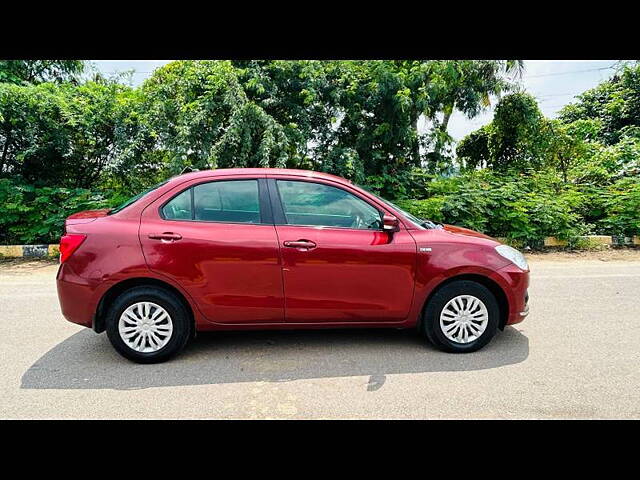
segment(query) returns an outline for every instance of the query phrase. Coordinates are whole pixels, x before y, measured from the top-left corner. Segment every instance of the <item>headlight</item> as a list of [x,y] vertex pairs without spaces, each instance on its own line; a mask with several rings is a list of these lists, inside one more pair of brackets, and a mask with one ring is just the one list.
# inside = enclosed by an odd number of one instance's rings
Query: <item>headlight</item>
[[519,251],[507,245],[500,245],[495,247],[496,251],[502,256],[506,258],[523,270],[529,270],[528,264],[523,254]]

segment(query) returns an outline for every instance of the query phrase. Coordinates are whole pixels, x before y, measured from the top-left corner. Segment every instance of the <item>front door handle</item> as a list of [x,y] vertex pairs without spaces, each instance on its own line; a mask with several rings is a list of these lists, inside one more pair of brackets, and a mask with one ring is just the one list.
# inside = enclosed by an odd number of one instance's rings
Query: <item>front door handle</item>
[[179,234],[171,232],[164,232],[162,233],[152,233],[148,234],[148,238],[150,239],[166,241],[176,241],[182,239],[182,236]]
[[303,240],[291,241],[284,241],[283,244],[286,247],[308,250],[312,249],[316,247],[316,243],[312,241],[301,239]]

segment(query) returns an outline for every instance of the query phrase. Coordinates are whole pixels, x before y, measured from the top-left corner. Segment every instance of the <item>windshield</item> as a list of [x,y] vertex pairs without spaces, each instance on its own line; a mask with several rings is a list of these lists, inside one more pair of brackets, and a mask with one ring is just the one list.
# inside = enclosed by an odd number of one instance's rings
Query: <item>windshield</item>
[[369,191],[367,192],[374,196],[387,205],[391,207],[399,212],[406,218],[412,222],[417,227],[421,229],[427,229],[422,225],[425,221],[416,217],[413,215],[407,212],[393,203]]
[[119,212],[125,208],[131,205],[147,194],[156,189],[160,187],[168,182],[168,180],[155,185],[148,189],[132,197],[122,204],[110,210],[108,214],[111,215]]

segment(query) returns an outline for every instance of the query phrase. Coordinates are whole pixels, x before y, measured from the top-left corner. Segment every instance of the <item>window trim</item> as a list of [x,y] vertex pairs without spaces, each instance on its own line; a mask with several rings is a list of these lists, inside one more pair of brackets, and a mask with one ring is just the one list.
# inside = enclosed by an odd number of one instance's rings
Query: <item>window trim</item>
[[[158,207],[157,212],[160,218],[165,221],[176,222],[211,223],[216,224],[252,225],[256,226],[263,225],[273,225],[273,217],[271,205],[268,196],[268,189],[265,178],[257,177],[249,178],[222,178],[213,180],[210,178],[195,182],[190,184],[173,195]],[[256,181],[258,188],[258,202],[260,218],[260,223],[219,221],[211,220],[198,220],[194,218],[195,214],[195,205],[194,190],[196,186],[210,183],[221,182],[232,182],[235,181]],[[192,219],[172,219],[165,216],[163,211],[164,207],[178,196],[185,192],[186,190],[190,190]]]
[[379,212],[381,223],[386,211],[373,204],[366,199],[359,195],[342,187],[341,185],[330,182],[319,181],[315,178],[281,177],[271,177],[267,179],[273,211],[274,221],[275,226],[284,226],[323,229],[329,229],[376,232],[384,231],[384,228],[376,229],[370,229],[347,227],[316,225],[304,225],[287,223],[283,202],[281,198],[279,188],[277,184],[278,180],[284,181],[301,182],[324,185],[339,189],[359,199]]

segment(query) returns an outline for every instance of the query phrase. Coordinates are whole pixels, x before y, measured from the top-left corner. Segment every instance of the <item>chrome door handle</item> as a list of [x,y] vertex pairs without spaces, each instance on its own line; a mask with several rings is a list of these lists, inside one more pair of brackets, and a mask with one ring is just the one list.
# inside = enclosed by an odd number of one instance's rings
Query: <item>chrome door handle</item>
[[182,236],[179,234],[171,232],[164,232],[162,233],[152,233],[148,234],[148,238],[151,239],[167,241],[176,241],[182,239]]
[[294,248],[303,249],[307,250],[315,248],[317,246],[316,243],[308,240],[298,240],[296,241],[284,241],[283,244],[286,247]]

